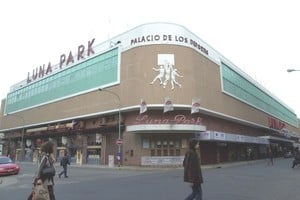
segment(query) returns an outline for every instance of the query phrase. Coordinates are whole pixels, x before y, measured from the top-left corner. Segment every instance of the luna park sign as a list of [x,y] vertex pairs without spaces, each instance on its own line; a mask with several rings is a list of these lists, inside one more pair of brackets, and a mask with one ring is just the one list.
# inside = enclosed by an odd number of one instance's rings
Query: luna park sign
[[138,115],[136,118],[136,124],[172,124],[170,123],[177,124],[191,124],[202,125],[202,118],[200,117],[189,117],[185,115],[181,114],[179,114],[172,117],[167,118],[165,117],[152,117],[148,115]]
[[[75,53],[71,51],[66,55],[67,54],[62,54],[60,57],[58,66],[59,70],[64,69],[62,68],[69,66],[67,65],[73,64],[82,60],[85,58],[85,54],[88,57],[94,54],[93,43],[94,45],[95,38],[90,41],[89,40],[87,46],[81,45],[79,45],[76,52]],[[33,70],[31,75],[28,71],[27,82],[28,83],[29,83],[37,80],[44,77],[44,76],[49,75],[54,71],[55,71],[53,67],[49,61],[48,65],[44,64],[34,69]]]

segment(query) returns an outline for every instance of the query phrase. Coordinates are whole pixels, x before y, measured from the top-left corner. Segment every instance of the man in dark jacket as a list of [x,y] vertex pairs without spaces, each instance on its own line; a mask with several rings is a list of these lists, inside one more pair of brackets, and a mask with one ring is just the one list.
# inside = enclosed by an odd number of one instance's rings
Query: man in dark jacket
[[295,150],[295,154],[292,167],[293,169],[296,165],[300,164],[300,154],[298,146]]
[[67,173],[67,165],[71,165],[70,164],[69,158],[67,154],[66,153],[62,159],[61,158],[60,164],[63,168],[63,172],[62,170],[58,175],[60,179],[61,177],[61,175],[64,174],[64,177],[67,178],[68,178]]
[[198,200],[202,200],[202,190],[201,185],[203,182],[202,172],[201,171],[200,160],[199,156],[197,152],[197,149],[199,149],[199,141],[195,139],[191,139],[189,143],[189,150],[186,152],[183,163],[184,169],[184,180],[185,182],[189,182],[192,189],[192,193],[184,200],[190,200],[194,199]]

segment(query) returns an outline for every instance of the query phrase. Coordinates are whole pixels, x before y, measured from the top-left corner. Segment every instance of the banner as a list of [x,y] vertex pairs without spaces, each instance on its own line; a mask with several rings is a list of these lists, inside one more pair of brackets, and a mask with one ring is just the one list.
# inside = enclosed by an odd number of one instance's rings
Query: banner
[[141,114],[147,111],[147,106],[146,102],[142,99],[141,98],[140,110],[140,114]]
[[192,99],[192,101],[191,114],[195,113],[200,112],[200,99]]
[[173,111],[174,109],[173,104],[170,98],[168,97],[165,98],[164,107],[164,113],[169,111]]

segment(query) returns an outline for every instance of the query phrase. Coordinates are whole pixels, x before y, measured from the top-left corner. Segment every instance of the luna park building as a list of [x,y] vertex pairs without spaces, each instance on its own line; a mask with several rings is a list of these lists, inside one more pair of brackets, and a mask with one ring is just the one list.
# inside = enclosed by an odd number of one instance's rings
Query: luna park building
[[261,159],[266,157],[270,148],[277,157],[299,145],[299,124],[295,112],[239,68],[183,26],[169,23],[151,23],[141,25],[97,45],[96,38],[90,40],[71,51],[63,54],[58,58],[58,64],[53,65],[49,62],[28,72],[26,79],[10,87],[10,91],[1,103],[1,122],[0,131],[2,135],[1,150],[3,155],[8,155],[17,160],[36,161],[39,155],[41,143],[52,139],[55,145],[55,155],[58,160],[65,152],[70,155],[73,163],[82,164],[138,166],[177,166],[182,164],[183,157],[188,147],[189,138],[197,138],[200,142],[201,164],[213,164],[223,162],[233,162],[251,159]]

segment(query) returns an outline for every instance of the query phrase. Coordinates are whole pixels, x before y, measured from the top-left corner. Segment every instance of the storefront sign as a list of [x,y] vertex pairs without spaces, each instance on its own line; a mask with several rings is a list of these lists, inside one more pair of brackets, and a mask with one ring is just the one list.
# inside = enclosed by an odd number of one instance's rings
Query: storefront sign
[[159,166],[166,165],[180,165],[181,167],[184,157],[182,156],[142,156],[141,159],[141,165],[144,166],[154,166],[161,165]]
[[240,135],[237,135],[236,137],[236,141],[239,142],[245,142],[244,136]]
[[268,144],[268,140],[264,138],[257,137],[251,136],[241,135],[228,133],[213,131],[203,131],[205,132],[196,133],[195,136],[197,139],[205,141],[218,141],[233,142],[244,143],[263,144]]
[[219,132],[214,132],[213,134],[213,138],[216,140],[224,140],[225,142],[225,133]]
[[226,141],[236,141],[236,136],[237,135],[228,133],[225,135],[226,139],[225,137]]
[[193,47],[199,50],[203,53],[207,55],[208,55],[208,50],[199,43],[196,41],[188,37],[181,35],[175,35],[167,34],[169,35],[163,34],[148,34],[150,35],[145,35],[134,38],[131,39],[130,44],[133,45],[134,45],[142,43],[165,42],[172,42],[185,44]]
[[180,115],[175,115],[174,118],[158,117],[152,117],[148,115],[138,115],[136,118],[136,124],[194,124],[201,125],[202,123],[202,118],[198,117],[188,117],[187,115],[179,114]]
[[285,127],[285,123],[282,122],[274,118],[270,117],[268,117],[268,126],[273,129],[281,130]]
[[210,136],[212,135],[211,132],[212,131],[207,131],[203,132],[197,133],[195,134],[195,138],[196,138],[200,140],[209,140],[213,137]]
[[82,60],[85,59],[85,54],[88,57],[94,54],[95,53],[93,47],[92,47],[95,40],[95,38],[90,41],[88,41],[88,44],[86,49],[84,45],[79,45],[77,49],[77,52],[73,53],[75,52],[70,51],[68,55],[66,57],[66,54],[62,54],[60,57],[60,61],[59,62],[58,67],[53,66],[53,68],[50,61],[47,66],[44,64],[37,68],[33,70],[32,74],[28,73],[27,79],[27,83],[29,83],[37,80],[47,75],[50,75],[52,72],[60,70],[69,65]]
[[121,139],[117,139],[116,142],[117,145],[122,145],[123,144],[123,140]]

